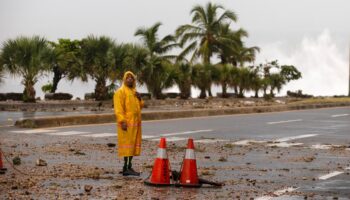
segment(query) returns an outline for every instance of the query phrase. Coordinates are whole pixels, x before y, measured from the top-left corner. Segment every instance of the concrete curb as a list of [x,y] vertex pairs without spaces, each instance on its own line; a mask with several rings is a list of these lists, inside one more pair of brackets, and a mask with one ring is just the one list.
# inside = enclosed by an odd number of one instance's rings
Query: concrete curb
[[[225,115],[244,114],[254,113],[275,112],[294,110],[312,109],[332,107],[339,107],[350,106],[350,102],[345,102],[343,103],[330,103],[308,104],[294,105],[264,106],[245,107],[222,109],[199,109],[191,110],[169,111],[162,111],[142,113],[142,119],[146,121],[147,120],[157,120],[166,119],[185,118],[211,116]],[[41,128],[54,127],[75,125],[94,124],[108,123],[112,123],[116,121],[114,114],[89,114],[87,115],[65,116],[34,118],[19,120],[15,122],[15,126],[23,128]]]

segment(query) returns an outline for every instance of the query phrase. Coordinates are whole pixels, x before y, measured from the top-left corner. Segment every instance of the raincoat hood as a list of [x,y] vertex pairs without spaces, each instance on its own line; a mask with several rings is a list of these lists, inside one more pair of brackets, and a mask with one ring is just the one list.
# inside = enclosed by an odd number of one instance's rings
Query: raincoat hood
[[134,80],[133,84],[132,89],[135,89],[136,85],[136,78],[135,74],[134,74],[130,71],[128,71],[124,73],[123,80],[123,85],[127,86],[126,85],[126,79],[129,74],[133,76]]

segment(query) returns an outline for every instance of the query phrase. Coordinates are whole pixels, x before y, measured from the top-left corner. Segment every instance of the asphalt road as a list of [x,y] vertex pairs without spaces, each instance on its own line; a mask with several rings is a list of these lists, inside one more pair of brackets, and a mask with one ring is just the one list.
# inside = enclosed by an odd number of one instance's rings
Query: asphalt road
[[[283,194],[289,191],[306,191],[331,198],[335,195],[340,199],[350,199],[350,157],[336,154],[329,155],[326,151],[335,148],[344,148],[350,153],[350,107],[296,111],[269,113],[221,116],[152,121],[143,122],[142,126],[144,139],[158,141],[160,137],[166,137],[168,141],[185,141],[189,137],[194,138],[196,142],[201,143],[221,142],[223,141],[238,145],[247,145],[260,144],[267,146],[275,145],[288,150],[288,155],[282,155],[283,159],[292,159],[299,155],[312,153],[317,156],[316,161],[306,164],[297,162],[292,165],[280,161],[266,159],[265,152],[258,152],[247,154],[244,161],[237,160],[233,157],[228,159],[228,163],[235,162],[253,163],[256,167],[267,169],[273,168],[281,169],[290,168],[295,171],[289,174],[290,179],[283,180],[275,174],[271,174],[270,179],[279,182],[286,186],[286,191],[275,191],[274,199],[304,199],[298,196],[287,196]],[[0,137],[6,137],[6,134],[29,134],[44,135],[50,137],[87,139],[88,138],[105,138],[109,141],[115,142],[116,124],[101,124],[99,125],[88,125],[31,130],[12,127],[2,127]],[[218,174],[226,178],[239,172],[231,172],[234,174]],[[268,196],[261,196],[260,199],[272,199]],[[300,181],[309,177],[313,181]],[[257,178],[255,174],[246,176],[251,177]],[[201,165],[210,165],[202,161]],[[320,170],[305,170],[310,168]],[[294,147],[300,145],[299,149]]]

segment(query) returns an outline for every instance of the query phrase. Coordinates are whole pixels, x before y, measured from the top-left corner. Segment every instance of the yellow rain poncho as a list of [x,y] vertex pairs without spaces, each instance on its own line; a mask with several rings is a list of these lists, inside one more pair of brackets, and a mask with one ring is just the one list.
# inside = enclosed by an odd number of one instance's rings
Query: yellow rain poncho
[[[118,137],[118,155],[121,157],[132,156],[136,156],[140,155],[141,151],[141,140],[142,136],[141,125],[141,110],[143,106],[143,101],[141,101],[136,96],[136,76],[131,72],[129,71],[124,74],[123,81],[123,85],[115,92],[113,100],[114,104],[114,109],[117,121]],[[132,88],[130,88],[125,84],[126,78],[129,73],[134,77],[134,83]],[[124,131],[121,127],[122,122],[127,122],[127,131]]]

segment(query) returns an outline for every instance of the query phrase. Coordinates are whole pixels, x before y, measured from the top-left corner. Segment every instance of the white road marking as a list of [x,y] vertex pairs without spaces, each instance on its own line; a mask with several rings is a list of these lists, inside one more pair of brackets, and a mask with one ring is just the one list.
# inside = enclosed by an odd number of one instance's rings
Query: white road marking
[[291,143],[283,142],[280,142],[276,143],[269,144],[266,146],[276,147],[280,147],[284,148],[294,146],[300,146],[304,144],[302,143]]
[[291,120],[281,121],[271,122],[267,122],[267,124],[271,125],[285,123],[294,122],[298,122],[303,120],[301,119],[294,119],[296,120]]
[[290,192],[294,191],[298,189],[297,187],[289,187],[289,188],[278,190],[274,192],[273,193],[274,196],[264,196],[256,198],[255,200],[270,200],[276,197],[277,195],[277,197],[282,195],[288,192]]
[[314,149],[319,149],[326,150],[331,148],[331,145],[327,145],[317,144],[316,145],[312,145],[311,148]]
[[287,137],[274,140],[277,142],[287,142],[287,141],[299,139],[304,138],[313,137],[319,135],[317,134],[304,134],[306,135],[302,135]]
[[[96,134],[91,134],[81,135],[79,136],[90,137],[117,137],[117,133],[94,133]],[[142,139],[146,139],[153,138],[155,137],[152,135],[142,135]]]
[[142,139],[147,139],[154,138],[156,136],[150,135],[142,135]]
[[349,148],[345,148],[345,146],[343,145],[330,145],[326,144],[328,145],[316,144],[314,145],[312,145],[311,148],[314,149],[320,149],[325,150],[333,148],[344,148],[345,150],[349,150]]
[[29,129],[31,130],[26,130],[12,131],[10,132],[17,133],[23,133],[27,134],[40,133],[44,133],[57,132],[56,130],[42,129]]
[[[177,137],[167,137],[166,140],[168,142],[175,141],[179,141],[186,140],[189,138]],[[158,138],[154,139],[151,140],[153,141],[157,141],[160,139]]]
[[333,118],[338,117],[349,116],[349,114],[338,114],[336,115],[332,115],[331,117]]
[[280,195],[285,194],[285,193],[294,191],[299,188],[293,187],[289,187],[289,188],[278,190],[274,192],[274,194],[279,196]]
[[77,135],[82,134],[86,134],[90,132],[75,131],[67,131],[65,132],[59,132],[49,133],[46,135],[51,135],[62,136]]
[[230,140],[216,139],[201,139],[199,140],[194,140],[194,142],[199,143],[211,143],[222,142],[226,142]]
[[346,167],[348,168],[345,168],[345,170],[350,170],[350,167]]
[[239,141],[232,143],[235,145],[239,145],[244,146],[254,144],[261,143],[265,143],[268,141],[263,141],[249,140],[243,140]]
[[155,136],[150,136],[146,139],[150,139],[164,137],[173,136],[184,135],[197,133],[208,132],[214,131],[210,129],[205,129],[207,130],[198,130],[192,131],[178,132],[172,133],[162,134]]
[[113,137],[111,136],[115,137],[118,135],[115,133],[94,133],[96,134],[91,134],[81,135],[79,136],[88,137],[95,137],[93,138],[100,137]]
[[320,180],[326,180],[330,178],[344,173],[344,172],[339,171],[335,171],[330,173],[319,177]]
[[201,130],[189,131],[174,133],[162,134],[159,136],[165,136],[163,137],[172,136],[183,135],[197,133],[206,132],[210,132],[214,130],[208,129],[204,130]]

